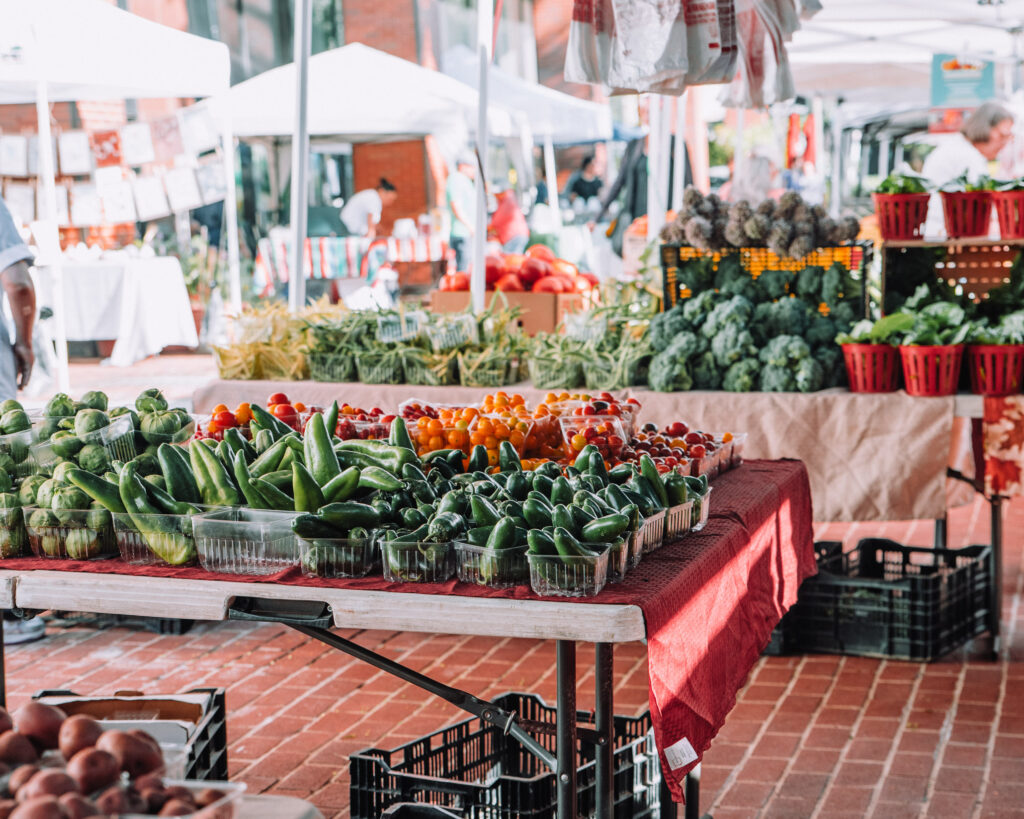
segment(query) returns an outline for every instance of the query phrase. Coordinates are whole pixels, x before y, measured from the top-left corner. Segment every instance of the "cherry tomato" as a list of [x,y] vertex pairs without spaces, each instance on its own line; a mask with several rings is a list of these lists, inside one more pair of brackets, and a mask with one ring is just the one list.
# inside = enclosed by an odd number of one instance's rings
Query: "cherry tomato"
[[291,426],[295,426],[298,421],[298,414],[292,405],[285,403],[274,404],[271,410],[272,414],[278,419]]
[[295,411],[301,413],[307,411],[306,405],[301,402],[295,402],[293,405]]
[[237,425],[235,415],[229,411],[225,410],[217,413],[212,420],[218,429],[222,430],[236,427]]
[[222,403],[215,406],[211,411],[211,415],[214,416],[221,412],[228,412],[228,407]]
[[286,394],[278,392],[271,395],[267,401],[268,406],[272,406],[280,404],[289,404],[290,402]]

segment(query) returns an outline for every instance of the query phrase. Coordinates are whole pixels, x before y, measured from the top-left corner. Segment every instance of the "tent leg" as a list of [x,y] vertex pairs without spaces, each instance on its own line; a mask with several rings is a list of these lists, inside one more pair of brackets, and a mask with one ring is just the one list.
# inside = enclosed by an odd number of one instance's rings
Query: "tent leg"
[[[70,386],[63,270],[60,258],[56,201],[55,170],[53,160],[48,87],[45,79],[37,82],[36,105],[39,152],[39,165],[42,200],[41,212],[43,216],[44,230],[53,232],[52,243],[57,252],[49,266],[53,280],[54,312],[56,316],[56,349],[58,360],[57,380],[60,391],[69,392]],[[43,243],[37,235],[36,242]]]
[[676,99],[675,104],[676,111],[673,156],[672,194],[671,209],[677,213],[682,210],[683,198],[683,193],[685,182],[686,151],[685,146],[686,114],[687,92]]
[[472,267],[470,278],[472,307],[475,312],[480,313],[485,309],[485,253],[487,214],[486,178],[488,147],[488,91],[494,19],[493,0],[477,0],[477,35],[476,48],[479,69],[477,133],[476,140],[478,161],[477,174],[475,182],[476,206],[472,244]]
[[227,240],[229,296],[229,311],[236,315],[240,313],[242,304],[240,270],[240,262],[235,164],[234,138],[229,124],[224,127],[222,136],[223,144],[223,159],[227,185],[224,204],[224,216]]
[[296,0],[296,20],[294,46],[294,62],[297,67],[296,120],[292,144],[293,153],[292,160],[291,215],[293,237],[289,281],[289,306],[292,312],[297,312],[305,306],[305,247],[308,212],[308,185],[309,141],[307,111],[308,103],[308,82],[312,24],[312,0]]
[[553,143],[551,136],[545,135],[543,145],[543,152],[545,177],[548,193],[548,204],[557,214],[559,218],[559,223],[562,223],[562,215],[559,198],[557,175],[557,168]]

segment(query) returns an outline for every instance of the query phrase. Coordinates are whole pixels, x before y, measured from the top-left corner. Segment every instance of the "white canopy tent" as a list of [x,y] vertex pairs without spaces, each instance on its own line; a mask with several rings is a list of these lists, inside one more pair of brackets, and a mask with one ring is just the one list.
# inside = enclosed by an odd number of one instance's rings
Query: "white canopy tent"
[[[62,101],[176,97],[209,97],[223,93],[230,84],[230,58],[226,45],[166,27],[121,10],[100,0],[0,0],[0,55],[0,104],[36,102],[40,146],[52,142],[50,102]],[[230,302],[237,310],[241,301],[238,268],[237,218],[234,191],[234,148],[229,125],[223,132],[223,156],[228,184],[225,218],[227,222],[230,275]],[[53,241],[36,240],[57,248],[57,222],[53,154],[43,149],[39,156],[41,195],[39,212]],[[69,385],[62,280],[59,255],[43,260],[55,268],[55,304],[60,388],[66,390]]]

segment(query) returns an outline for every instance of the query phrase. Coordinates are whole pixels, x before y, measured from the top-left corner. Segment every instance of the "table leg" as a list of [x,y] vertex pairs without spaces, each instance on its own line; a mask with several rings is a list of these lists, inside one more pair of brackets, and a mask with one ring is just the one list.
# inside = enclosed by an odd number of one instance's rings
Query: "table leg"
[[0,707],[7,708],[6,695],[5,653],[3,623],[0,619]]
[[595,647],[595,724],[597,739],[595,763],[596,771],[596,793],[597,819],[612,819],[614,812],[615,795],[614,788],[614,721],[613,698],[613,645],[609,643],[597,643]]
[[577,755],[576,670],[576,647],[573,641],[559,640],[556,645],[557,667],[556,673],[557,689],[556,754],[557,760],[558,794],[557,819],[576,819],[576,763]]
[[991,516],[991,541],[992,557],[990,595],[990,614],[989,629],[993,643],[992,651],[994,659],[998,657],[1000,649],[1000,635],[1002,567],[1002,542],[1003,538],[1002,511],[1002,497],[994,496],[989,499]]
[[685,804],[684,815],[685,819],[700,819],[700,785],[701,767],[699,763],[688,773],[684,782],[684,792]]
[[933,549],[947,549],[947,519],[944,517],[935,519]]

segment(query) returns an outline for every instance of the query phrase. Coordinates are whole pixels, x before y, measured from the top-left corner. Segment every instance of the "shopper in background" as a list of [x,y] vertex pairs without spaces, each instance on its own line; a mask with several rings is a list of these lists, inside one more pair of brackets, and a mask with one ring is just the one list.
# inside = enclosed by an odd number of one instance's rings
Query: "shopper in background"
[[372,239],[376,236],[377,226],[381,220],[383,208],[394,204],[397,198],[396,187],[388,179],[381,178],[376,188],[363,190],[353,195],[345,204],[340,213],[341,220],[350,235]]
[[[15,398],[19,389],[28,385],[34,363],[31,341],[36,312],[35,292],[29,270],[29,262],[33,261],[33,255],[22,239],[4,202],[0,199],[0,283],[7,298],[14,323],[15,339],[12,343],[6,328],[0,328],[0,401]],[[39,617],[24,621],[5,611],[3,619],[3,631],[4,641],[11,644],[33,641],[45,637],[45,625]]]
[[[964,122],[959,133],[938,145],[925,159],[921,174],[933,187],[938,189],[964,176],[972,182],[989,174],[989,165],[1012,139],[1014,122],[1012,113],[999,103],[989,101],[978,107]],[[944,236],[945,230],[941,197],[936,193],[931,198],[925,230],[925,236]]]
[[572,174],[567,184],[567,192],[570,203],[580,200],[585,203],[590,199],[598,196],[603,186],[603,182],[598,174],[596,156],[589,153],[582,161],[578,170]]
[[515,190],[510,189],[496,193],[497,207],[491,218],[489,229],[501,245],[504,252],[518,254],[524,252],[528,244],[530,233],[529,226],[517,200]]
[[476,194],[474,180],[476,169],[474,157],[468,154],[458,158],[454,172],[450,174],[446,183],[446,203],[451,216],[450,237],[450,245],[456,257],[456,268],[460,271],[466,270],[469,239],[473,236],[476,207]]

